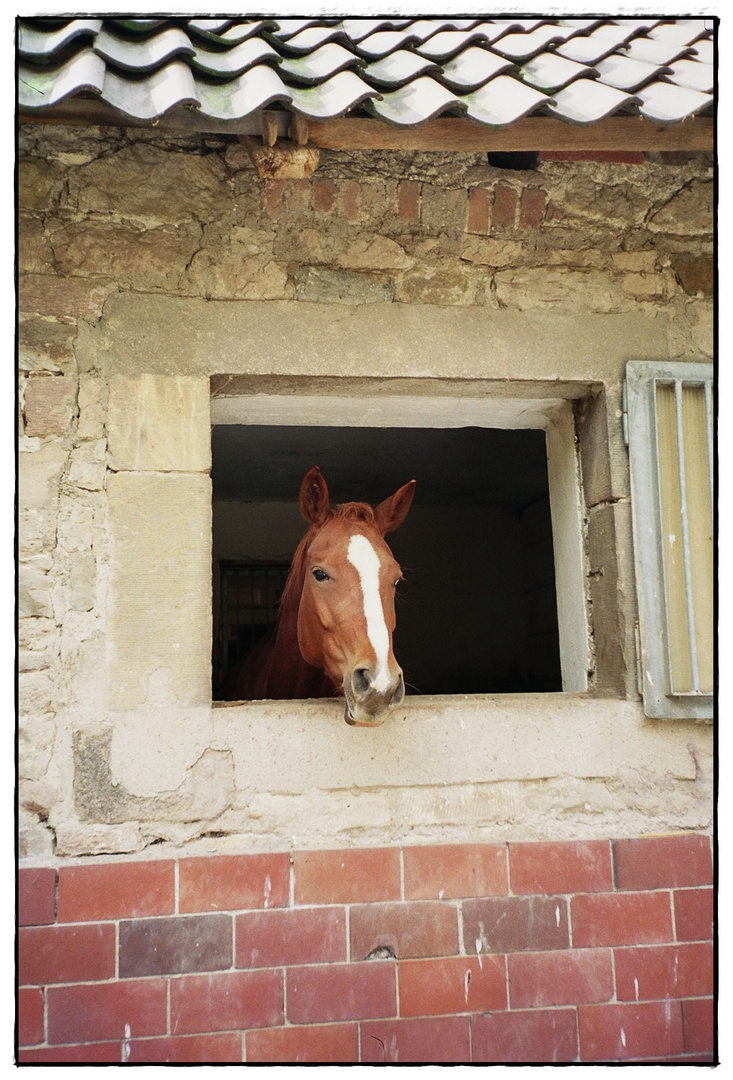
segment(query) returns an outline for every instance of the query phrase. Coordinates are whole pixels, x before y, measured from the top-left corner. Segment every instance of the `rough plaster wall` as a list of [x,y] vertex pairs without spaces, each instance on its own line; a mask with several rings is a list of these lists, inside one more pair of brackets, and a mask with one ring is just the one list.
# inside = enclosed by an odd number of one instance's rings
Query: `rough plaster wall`
[[[117,130],[28,127],[19,134],[20,381],[19,573],[21,853],[36,856],[139,850],[154,840],[187,841],[214,831],[238,833],[248,785],[241,780],[242,763],[256,761],[238,737],[223,737],[196,678],[182,690],[165,664],[125,699],[110,702],[109,653],[114,650],[116,603],[128,517],[115,489],[162,490],[177,484],[185,500],[210,508],[205,423],[209,374],[228,370],[364,376],[362,352],[343,355],[342,342],[370,337],[370,310],[383,312],[381,375],[481,377],[488,364],[472,346],[496,328],[495,377],[578,377],[605,383],[604,411],[594,421],[609,432],[608,480],[584,476],[589,512],[608,518],[624,613],[632,611],[627,465],[618,423],[623,360],[641,355],[697,360],[712,357],[712,171],[704,157],[649,160],[642,164],[543,162],[537,171],[516,173],[490,168],[483,155],[322,153],[322,165],[309,181],[261,181],[237,142]],[[365,786],[347,769],[340,789],[251,793],[246,834],[255,846],[275,823],[283,836],[306,808],[320,820],[318,842],[374,840],[374,822],[385,822],[377,838],[387,842],[415,824],[427,838],[458,827],[487,837],[498,821],[510,820],[516,836],[554,834],[544,815],[572,806],[566,826],[573,833],[710,827],[710,730],[686,725],[654,729],[667,751],[648,758],[649,775],[636,774],[637,740],[649,728],[633,704],[635,720],[624,727],[629,766],[595,766],[603,779],[588,778],[572,759],[550,776],[512,776],[512,808],[475,810],[475,784],[458,781],[444,797],[416,774],[380,791],[378,777]],[[438,313],[446,326],[426,357],[411,357],[400,337]],[[208,585],[203,579],[193,589],[195,634],[210,634]],[[248,353],[218,347],[218,330],[233,343],[249,325]],[[590,349],[600,325],[607,326],[609,363]],[[160,765],[156,786],[140,779],[141,756]],[[207,523],[185,542],[207,552]],[[322,308],[332,313],[333,339],[323,333]],[[152,528],[169,503],[152,501]],[[139,771],[125,767],[120,747],[128,747]],[[177,528],[173,506],[159,527]],[[520,702],[510,725],[527,722]],[[289,722],[300,732],[301,715],[296,708]],[[627,352],[612,346],[625,331]],[[299,340],[314,344],[307,357]]]

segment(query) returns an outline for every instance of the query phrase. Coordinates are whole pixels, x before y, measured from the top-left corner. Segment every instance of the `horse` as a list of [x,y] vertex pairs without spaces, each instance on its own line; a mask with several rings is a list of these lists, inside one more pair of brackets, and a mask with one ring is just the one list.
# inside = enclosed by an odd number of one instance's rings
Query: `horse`
[[295,551],[272,633],[254,647],[235,670],[226,692],[227,698],[239,700],[345,697],[345,721],[352,726],[374,727],[382,725],[390,708],[403,700],[405,693],[404,674],[395,659],[391,640],[395,626],[395,589],[403,574],[383,536],[402,525],[414,497],[414,479],[374,507],[357,501],[331,507],[327,483],[316,465],[305,474],[299,490],[299,508],[309,527]]

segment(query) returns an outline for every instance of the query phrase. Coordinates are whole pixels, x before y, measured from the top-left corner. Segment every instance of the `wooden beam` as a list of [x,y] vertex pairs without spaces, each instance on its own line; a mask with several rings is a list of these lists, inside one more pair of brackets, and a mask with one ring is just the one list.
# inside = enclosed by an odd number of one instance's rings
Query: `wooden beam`
[[307,145],[309,141],[309,121],[298,112],[293,112],[290,127],[290,136],[293,142],[301,146]]
[[[618,151],[714,151],[715,123],[713,117],[695,117],[676,124],[662,125],[635,116],[614,116],[588,125],[572,124],[554,117],[528,117],[502,128],[489,128],[463,117],[438,118],[412,128],[401,128],[373,118],[351,117],[324,121],[308,119],[308,145],[333,150],[378,150],[383,149],[466,152],[554,150],[559,151],[603,150]],[[173,108],[155,123],[135,121],[116,112],[103,102],[87,99],[75,99],[40,113],[19,112],[18,119],[21,123],[64,123],[72,125],[101,125],[125,127],[153,127],[162,131],[185,131],[201,134],[262,135],[262,123],[259,112],[239,121],[214,121],[203,116],[196,109]],[[271,138],[274,123],[278,138],[287,137],[293,114],[285,110],[265,110]]]
[[399,128],[374,119],[350,118],[309,122],[309,140],[312,145],[331,150],[380,149],[451,151],[614,150],[661,151],[665,150],[712,151],[714,144],[714,122],[712,118],[692,118],[673,125],[655,124],[640,117],[615,116],[587,125],[572,124],[554,117],[529,117],[502,128],[489,128],[465,118],[439,118],[412,128]]

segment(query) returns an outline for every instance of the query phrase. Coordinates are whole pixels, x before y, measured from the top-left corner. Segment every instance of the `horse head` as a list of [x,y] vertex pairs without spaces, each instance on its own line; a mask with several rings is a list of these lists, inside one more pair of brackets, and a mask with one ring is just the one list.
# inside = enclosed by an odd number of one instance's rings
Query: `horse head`
[[415,481],[410,481],[374,508],[364,503],[347,503],[331,509],[327,484],[316,466],[305,475],[300,490],[300,510],[310,527],[302,546],[302,585],[297,622],[299,650],[307,663],[323,671],[346,700],[345,720],[353,726],[377,726],[383,723],[389,706],[401,703],[405,693],[403,674],[393,655],[392,637],[395,626],[395,588],[403,575],[383,536],[401,526],[413,500]]

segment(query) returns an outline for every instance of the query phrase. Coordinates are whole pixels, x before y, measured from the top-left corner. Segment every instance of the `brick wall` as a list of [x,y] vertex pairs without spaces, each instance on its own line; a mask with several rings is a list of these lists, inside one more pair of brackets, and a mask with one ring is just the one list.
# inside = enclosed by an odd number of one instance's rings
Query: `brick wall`
[[714,1061],[712,844],[708,835],[680,834],[656,838],[363,849],[110,862],[19,870],[19,1061],[24,1062],[384,1062]]

